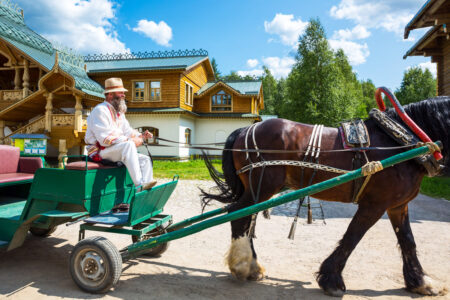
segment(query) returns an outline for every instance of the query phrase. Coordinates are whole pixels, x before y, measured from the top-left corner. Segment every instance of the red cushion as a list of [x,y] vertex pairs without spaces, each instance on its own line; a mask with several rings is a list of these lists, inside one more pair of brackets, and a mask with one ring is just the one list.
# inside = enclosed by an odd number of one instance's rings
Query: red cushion
[[[75,162],[69,163],[66,165],[66,169],[73,170],[86,170],[86,162],[84,161],[79,161]],[[87,170],[100,169],[102,169],[115,168],[111,166],[106,166],[99,163],[93,162],[87,162]]]
[[0,174],[0,183],[12,182],[24,180],[33,179],[34,175],[33,174],[25,173],[9,173],[7,174]]
[[43,163],[41,158],[39,157],[20,157],[19,162],[19,172],[24,173],[30,173],[35,174],[36,170],[43,167]]
[[20,148],[4,145],[0,145],[0,174],[13,173],[17,172],[18,170],[18,164],[20,153]]

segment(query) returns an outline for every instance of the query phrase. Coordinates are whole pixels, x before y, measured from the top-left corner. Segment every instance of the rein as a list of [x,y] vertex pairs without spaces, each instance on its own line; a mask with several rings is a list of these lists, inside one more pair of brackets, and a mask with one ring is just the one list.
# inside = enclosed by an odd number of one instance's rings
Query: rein
[[[155,138],[162,141],[175,143],[183,145],[184,148],[195,149],[199,150],[222,151],[257,153],[305,153],[308,151],[302,150],[289,150],[267,149],[232,149],[213,147],[206,147],[190,146],[193,145],[221,145],[225,143],[215,143],[191,144],[187,145],[186,143],[172,141],[160,138]],[[415,144],[411,144],[410,145],[387,147],[362,147],[346,149],[324,150],[320,150],[321,153],[346,152],[354,152],[376,150],[384,151],[391,150],[411,148],[417,145]],[[150,144],[146,144],[149,146],[156,147],[177,147],[172,145]]]

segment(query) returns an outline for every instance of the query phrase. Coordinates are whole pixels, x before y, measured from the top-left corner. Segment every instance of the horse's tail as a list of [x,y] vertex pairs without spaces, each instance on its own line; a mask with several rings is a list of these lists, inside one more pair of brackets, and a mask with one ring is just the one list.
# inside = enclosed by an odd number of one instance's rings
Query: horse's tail
[[[219,194],[214,194],[208,193],[200,188],[203,205],[206,206],[212,199],[224,203],[231,203],[237,201],[244,191],[244,187],[241,181],[237,175],[233,160],[233,152],[224,150],[222,156],[222,167],[223,173],[219,172],[212,164],[210,160],[203,151],[203,158],[207,167],[211,177],[215,182],[219,190]],[[225,143],[225,149],[232,149],[232,148],[237,137],[245,128],[239,128],[230,134]]]

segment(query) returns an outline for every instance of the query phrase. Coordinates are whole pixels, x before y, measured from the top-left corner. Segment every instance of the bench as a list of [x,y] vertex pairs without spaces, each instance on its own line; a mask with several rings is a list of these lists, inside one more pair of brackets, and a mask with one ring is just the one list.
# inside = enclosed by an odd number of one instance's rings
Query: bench
[[42,159],[39,157],[20,157],[20,149],[16,147],[5,145],[0,145],[0,187],[3,186],[16,184],[21,183],[27,183],[31,182],[37,169],[42,168],[43,166]]

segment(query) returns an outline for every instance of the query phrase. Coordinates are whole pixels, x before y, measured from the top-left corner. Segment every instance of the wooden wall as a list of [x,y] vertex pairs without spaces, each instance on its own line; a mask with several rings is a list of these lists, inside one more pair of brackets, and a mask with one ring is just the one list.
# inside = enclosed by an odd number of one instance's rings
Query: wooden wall
[[439,85],[442,87],[438,87],[438,94],[441,95],[450,95],[450,41],[446,40],[445,41],[443,47],[443,54],[441,64],[443,68],[442,67],[441,74],[441,78],[438,79]]
[[[179,107],[180,91],[180,71],[162,72],[150,72],[141,72],[117,74],[118,73],[100,74],[89,74],[90,78],[96,81],[103,86],[106,79],[112,77],[118,77],[122,78],[125,87],[128,91],[125,98],[129,101],[127,106],[137,108],[141,107],[152,108],[172,108]],[[161,101],[146,101],[132,102],[132,93],[133,89],[132,82],[134,80],[150,80],[161,81]]]
[[[220,86],[213,89],[207,93],[198,98],[194,99],[194,111],[202,113],[215,113],[210,111],[210,106],[211,96],[223,89],[223,90],[232,95],[232,111],[230,112],[237,113],[252,113],[252,97],[243,97],[233,93],[222,86]],[[220,113],[227,113],[225,112],[217,112]]]
[[190,84],[193,88],[195,94],[204,84],[206,84],[208,80],[208,75],[204,63],[203,63],[182,74],[180,82],[180,107],[187,110],[192,111],[193,107],[186,104],[185,85],[186,83]]

